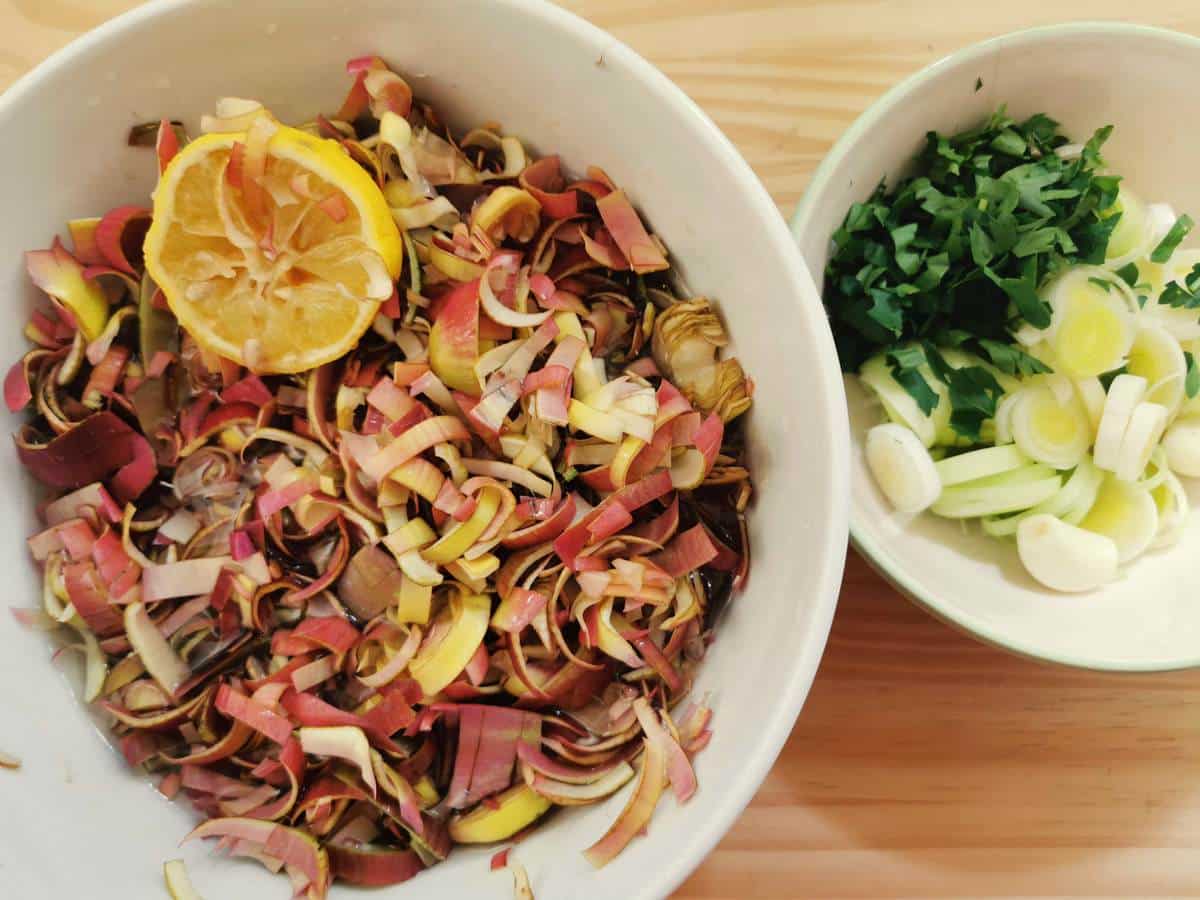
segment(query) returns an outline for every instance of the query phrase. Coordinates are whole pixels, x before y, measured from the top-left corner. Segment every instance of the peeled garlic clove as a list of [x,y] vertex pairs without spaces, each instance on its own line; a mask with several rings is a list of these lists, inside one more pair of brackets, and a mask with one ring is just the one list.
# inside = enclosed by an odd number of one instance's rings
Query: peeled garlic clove
[[1019,556],[1029,574],[1044,586],[1063,592],[1077,592],[1093,590],[1115,579],[1118,569],[1118,551],[1116,543],[1110,538],[1066,523],[1049,514],[1038,514],[1023,520],[1017,530],[1017,544]]
[[1167,431],[1162,442],[1167,455],[1168,466],[1174,472],[1187,477],[1200,477],[1200,419],[1189,419],[1177,420]]
[[905,513],[918,513],[934,503],[940,496],[942,485],[933,460],[917,435],[906,427],[893,423],[876,425],[868,431],[865,442],[865,453],[868,466],[881,490],[896,510]]

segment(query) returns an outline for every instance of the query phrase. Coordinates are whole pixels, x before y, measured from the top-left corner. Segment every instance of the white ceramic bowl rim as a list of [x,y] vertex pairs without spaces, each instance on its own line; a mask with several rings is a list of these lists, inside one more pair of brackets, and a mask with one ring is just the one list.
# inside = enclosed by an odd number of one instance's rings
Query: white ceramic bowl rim
[[[970,64],[1011,43],[1052,43],[1063,38],[1085,35],[1135,35],[1151,37],[1195,48],[1200,47],[1200,38],[1166,28],[1110,21],[1081,21],[1026,29],[990,38],[953,52],[919,70],[885,92],[862,113],[841,136],[814,172],[807,189],[790,221],[794,230],[809,215],[808,205],[815,192],[811,189],[832,177],[863,136],[885,117],[889,109],[905,102],[930,80],[939,76],[944,69]],[[996,629],[988,622],[949,604],[925,590],[906,565],[872,537],[870,531],[852,510],[850,525],[851,543],[888,581],[906,596],[948,624],[967,631],[985,642],[1036,660],[1099,671],[1132,672],[1164,671],[1200,667],[1200,649],[1193,655],[1160,662],[1107,662],[1088,657],[1069,654],[1051,654]]]
[[[818,600],[810,634],[802,647],[780,648],[794,660],[788,679],[769,688],[778,696],[772,712],[748,745],[744,762],[720,787],[723,798],[716,816],[694,823],[657,867],[640,875],[636,897],[667,897],[699,865],[743,811],[770,770],[791,731],[817,671],[832,620],[845,563],[839,537],[848,532],[849,430],[845,415],[845,397],[832,338],[820,304],[798,304],[801,319],[815,337],[818,378],[797,387],[796,396],[830,412],[833,425],[831,458],[827,461],[831,483],[840,487],[830,492],[830,507],[810,511],[827,524],[826,533],[833,536],[815,578]],[[778,208],[753,170],[715,123],[668,77],[625,44],[576,15],[543,0],[493,0],[519,14],[539,17],[593,45],[599,45],[610,60],[619,61],[666,103],[686,112],[691,130],[721,157],[735,180],[728,188],[747,194],[768,225],[772,244],[766,251],[781,257],[796,284],[811,283],[811,277]],[[74,61],[133,26],[141,26],[189,5],[211,5],[217,0],[156,0],[111,19],[51,55],[9,87],[0,98],[0,117],[33,89],[46,72],[70,67]]]

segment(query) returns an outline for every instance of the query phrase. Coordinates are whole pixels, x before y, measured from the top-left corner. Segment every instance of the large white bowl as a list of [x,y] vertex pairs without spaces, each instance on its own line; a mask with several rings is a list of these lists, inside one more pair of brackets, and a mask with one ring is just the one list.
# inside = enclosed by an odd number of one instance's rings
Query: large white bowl
[[[1169,202],[1179,211],[1200,212],[1200,183],[1195,162],[1200,126],[1186,112],[1195,108],[1195,83],[1200,74],[1200,39],[1172,32],[1109,22],[1035,29],[985,41],[928,67],[884,95],[854,123],[816,172],[791,225],[812,272],[821,283],[832,236],[853,201],[865,199],[885,175],[893,183],[922,145],[927,131],[952,132],[977,123],[1003,103],[1017,119],[1042,111],[1063,123],[1066,133],[1084,139],[1105,123],[1116,127],[1103,152],[1112,169],[1125,177],[1139,196]],[[847,379],[852,436],[851,535],[857,547],[903,591],[938,615],[987,641],[1030,656],[1082,667],[1126,671],[1158,670],[1200,665],[1200,608],[1196,562],[1200,541],[1200,518],[1194,514],[1182,541],[1167,552],[1151,553],[1132,564],[1123,580],[1087,595],[1063,595],[1042,590],[1023,570],[1013,546],[926,514],[912,520],[894,513],[876,488],[863,460],[862,437],[878,417],[854,379]],[[1195,481],[1189,487],[1194,508],[1200,495]]]
[[[286,121],[337,108],[346,89],[345,59],[377,52],[411,76],[417,93],[433,100],[458,126],[495,119],[539,149],[559,151],[572,167],[600,164],[629,191],[670,247],[693,289],[718,299],[740,353],[758,385],[750,436],[758,497],[752,517],[754,560],[749,588],[728,613],[695,688],[698,697],[713,691],[716,736],[697,762],[701,791],[685,808],[665,799],[648,832],[607,868],[594,872],[578,852],[600,836],[625,801],[623,795],[599,807],[559,816],[517,849],[540,899],[665,896],[702,860],[754,794],[787,736],[807,694],[828,633],[845,555],[849,452],[844,398],[831,339],[810,277],[781,217],[753,172],[707,117],[658,71],[607,34],[548,4],[534,2],[354,0],[325,3],[212,1],[151,4],[99,28],[49,60],[0,97],[0,171],[5,172],[8,214],[0,217],[0,277],[13,308],[0,327],[0,359],[16,359],[23,349],[21,325],[34,298],[22,271],[21,251],[46,244],[68,217],[100,213],[115,204],[146,201],[155,179],[152,155],[124,146],[129,125],[166,116],[183,117],[192,127],[222,94],[260,98]],[[57,897],[120,900],[161,896],[160,862],[183,854],[203,895],[214,900],[287,897],[287,884],[251,864],[213,858],[210,846],[176,846],[194,820],[185,805],[166,803],[106,746],[57,671],[44,636],[23,630],[6,614],[0,621],[0,747],[25,761],[19,773],[0,773],[6,815],[0,817],[0,896],[27,899]],[[7,574],[7,603],[32,605],[40,589],[22,540],[34,525],[34,494],[9,451],[0,464],[10,499],[0,524],[0,565]],[[386,896],[510,897],[510,875],[488,872],[488,850],[466,851]],[[357,896],[340,887],[334,897]]]

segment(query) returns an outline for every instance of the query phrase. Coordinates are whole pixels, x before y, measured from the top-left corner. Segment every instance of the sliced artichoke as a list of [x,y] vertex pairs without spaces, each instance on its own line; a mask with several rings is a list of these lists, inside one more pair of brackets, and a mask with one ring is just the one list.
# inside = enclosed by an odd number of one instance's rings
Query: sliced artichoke
[[707,298],[696,299],[677,302],[660,312],[655,321],[652,342],[653,356],[660,371],[674,383],[696,407],[706,413],[716,411],[726,423],[746,411],[751,404],[751,390],[741,365],[735,358],[717,360],[718,351],[730,342]]

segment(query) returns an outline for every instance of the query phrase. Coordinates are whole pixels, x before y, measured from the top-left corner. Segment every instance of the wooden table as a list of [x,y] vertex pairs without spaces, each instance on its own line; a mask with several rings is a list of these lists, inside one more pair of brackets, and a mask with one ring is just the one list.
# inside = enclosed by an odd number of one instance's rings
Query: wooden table
[[[1046,667],[978,645],[906,603],[852,553],[829,647],[807,706],[777,765],[743,818],[677,895],[681,898],[834,898],[1032,896],[1109,897],[1200,896],[1200,700],[1200,673],[1121,678]],[[567,5],[624,40],[661,67],[707,110],[740,147],[786,214],[795,206],[816,163],[855,116],[896,80],[964,44],[1013,29],[1071,19],[1136,17],[1148,23],[1200,32],[1200,5],[1193,0],[1149,0],[1138,5],[1102,0],[800,0],[570,0]],[[137,3],[131,0],[0,0],[0,87],[78,33]]]

